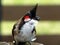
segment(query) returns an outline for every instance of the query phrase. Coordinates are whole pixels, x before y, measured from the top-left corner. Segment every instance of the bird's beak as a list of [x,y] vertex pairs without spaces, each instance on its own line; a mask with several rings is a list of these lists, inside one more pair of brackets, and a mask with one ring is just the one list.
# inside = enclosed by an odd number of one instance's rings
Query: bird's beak
[[36,20],[40,21],[40,17],[38,16],[36,16]]

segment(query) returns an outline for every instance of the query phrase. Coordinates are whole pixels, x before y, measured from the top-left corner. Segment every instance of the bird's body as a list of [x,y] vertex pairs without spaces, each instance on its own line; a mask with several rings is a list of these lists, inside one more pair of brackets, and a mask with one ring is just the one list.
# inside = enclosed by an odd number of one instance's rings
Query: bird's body
[[39,17],[36,16],[36,12],[37,4],[36,7],[32,10],[29,12],[24,16],[23,17],[21,20],[21,23],[19,20],[13,27],[12,32],[13,38],[15,42],[15,45],[21,45],[26,43],[24,42],[29,42],[30,44],[31,41],[35,41],[36,39],[36,31],[35,26],[39,20]]
[[34,34],[35,32],[32,33],[32,32],[35,27],[35,25],[37,21],[32,19],[33,20],[31,20],[23,25],[19,31],[21,32],[19,34],[15,36],[15,40],[16,38],[17,40],[25,42],[26,41],[33,41],[31,40],[36,39],[35,36],[37,35]]

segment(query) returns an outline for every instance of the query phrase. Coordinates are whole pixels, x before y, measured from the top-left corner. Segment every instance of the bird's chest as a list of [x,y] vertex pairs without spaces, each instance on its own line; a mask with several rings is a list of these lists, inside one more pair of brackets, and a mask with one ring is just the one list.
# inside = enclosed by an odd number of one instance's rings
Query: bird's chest
[[15,40],[16,39],[20,41],[31,41],[34,37],[32,33],[33,30],[35,26],[34,22],[30,21],[31,22],[26,23],[21,27],[20,32],[19,34],[15,36]]
[[24,33],[25,34],[30,34],[32,31],[34,27],[34,24],[27,23],[25,24],[24,24],[20,31]]
[[23,25],[20,31],[20,33],[16,36],[16,40],[17,39],[20,41],[28,41],[32,39],[32,37],[33,39],[32,34],[33,36],[32,31],[34,27],[35,26],[28,23],[27,23]]

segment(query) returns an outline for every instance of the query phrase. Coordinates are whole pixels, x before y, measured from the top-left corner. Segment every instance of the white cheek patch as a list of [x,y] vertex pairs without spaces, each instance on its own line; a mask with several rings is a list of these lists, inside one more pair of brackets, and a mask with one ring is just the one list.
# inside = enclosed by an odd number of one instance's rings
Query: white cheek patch
[[25,22],[32,20],[29,18],[28,19],[24,19]]

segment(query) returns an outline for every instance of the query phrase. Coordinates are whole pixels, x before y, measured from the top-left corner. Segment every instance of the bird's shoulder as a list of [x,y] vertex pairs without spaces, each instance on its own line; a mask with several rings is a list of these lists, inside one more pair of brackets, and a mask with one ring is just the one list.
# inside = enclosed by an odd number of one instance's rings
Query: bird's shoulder
[[18,19],[20,20],[16,21],[18,22],[14,24],[12,30],[12,35],[14,36],[16,34],[20,33],[20,30],[23,24],[24,24],[23,20]]

